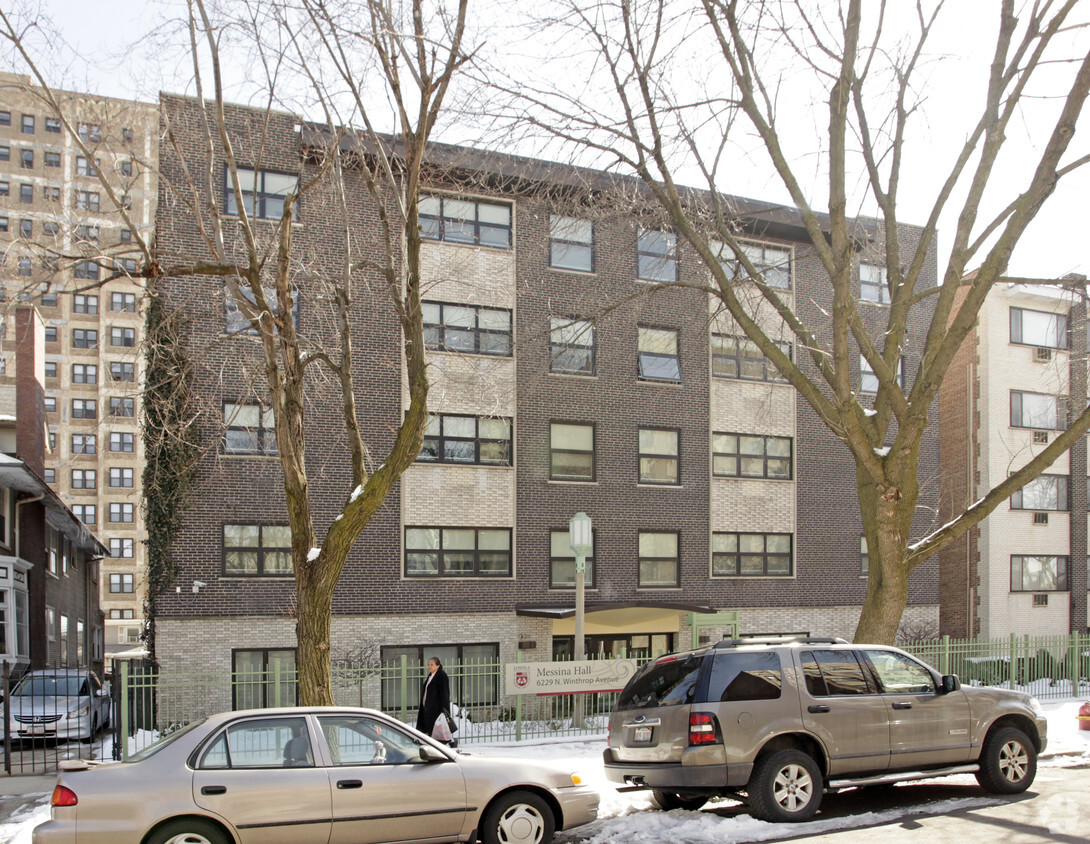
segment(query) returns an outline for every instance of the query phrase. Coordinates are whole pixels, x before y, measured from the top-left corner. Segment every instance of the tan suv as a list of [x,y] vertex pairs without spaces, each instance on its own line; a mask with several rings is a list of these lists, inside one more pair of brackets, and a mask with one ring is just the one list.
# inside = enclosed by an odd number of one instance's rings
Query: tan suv
[[703,649],[664,656],[643,666],[623,689],[610,720],[608,746],[603,756],[608,779],[621,785],[651,789],[661,809],[699,808],[712,796],[725,795],[744,800],[755,817],[770,821],[802,821],[814,815],[825,791],[972,771],[985,791],[1006,794],[1022,793],[1034,780],[1037,756],[1046,745],[1046,720],[1037,700],[1024,693],[992,688],[962,687],[956,675],[942,675],[898,648],[852,644],[833,638],[728,639]]

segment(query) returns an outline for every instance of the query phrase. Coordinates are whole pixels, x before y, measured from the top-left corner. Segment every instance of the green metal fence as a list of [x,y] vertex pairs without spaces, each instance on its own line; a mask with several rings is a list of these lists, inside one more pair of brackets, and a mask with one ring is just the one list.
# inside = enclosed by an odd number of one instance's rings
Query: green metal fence
[[[172,730],[213,713],[234,709],[296,705],[296,672],[277,663],[268,671],[234,673],[171,673],[122,662],[118,664],[115,682],[120,684],[118,724],[121,739],[115,755],[125,757]],[[573,726],[575,695],[531,696],[506,694],[504,662],[484,659],[445,666],[451,681],[458,740],[463,745],[558,737],[603,737],[617,693],[583,694],[584,727]],[[987,641],[936,640],[902,646],[946,675],[958,674],[965,685],[998,686],[1025,690],[1044,700],[1090,696],[1090,634],[1043,637],[1019,636]],[[419,692],[426,668],[403,657],[400,662],[333,668],[334,703],[382,710],[408,724],[415,724]]]

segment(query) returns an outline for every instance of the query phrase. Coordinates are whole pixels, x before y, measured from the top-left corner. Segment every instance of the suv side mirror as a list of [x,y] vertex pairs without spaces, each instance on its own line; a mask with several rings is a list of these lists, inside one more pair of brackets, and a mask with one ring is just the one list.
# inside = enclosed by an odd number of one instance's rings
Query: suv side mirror
[[943,675],[941,682],[941,690],[944,695],[958,690],[962,687],[960,681],[957,675],[950,674],[952,675]]

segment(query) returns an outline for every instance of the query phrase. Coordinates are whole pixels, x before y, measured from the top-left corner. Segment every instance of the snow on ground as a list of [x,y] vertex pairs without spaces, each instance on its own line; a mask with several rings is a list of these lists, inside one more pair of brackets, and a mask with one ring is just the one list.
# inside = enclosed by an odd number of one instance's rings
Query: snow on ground
[[[605,778],[600,762],[605,745],[604,738],[584,741],[548,740],[497,745],[465,742],[461,748],[465,752],[524,757],[550,761],[577,772],[603,795],[597,822],[556,836],[559,842],[585,841],[589,844],[660,844],[663,840],[697,844],[720,844],[724,841],[755,842],[818,834],[838,829],[870,826],[917,814],[932,815],[996,802],[999,798],[980,796],[979,791],[968,797],[880,812],[864,813],[801,824],[779,825],[758,821],[745,814],[725,817],[714,812],[652,811],[649,791],[619,793]],[[1043,703],[1049,722],[1047,756],[1039,762],[1041,768],[1090,764],[1090,731],[1078,731],[1077,716],[1081,700]],[[48,794],[29,794],[9,818],[0,819],[0,844],[31,844],[31,830],[49,817]],[[972,775],[949,779],[973,783]]]

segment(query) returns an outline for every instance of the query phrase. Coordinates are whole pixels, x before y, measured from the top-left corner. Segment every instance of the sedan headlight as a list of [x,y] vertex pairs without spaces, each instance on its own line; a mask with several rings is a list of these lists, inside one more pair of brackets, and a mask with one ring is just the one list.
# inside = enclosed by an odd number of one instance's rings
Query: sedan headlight
[[573,786],[580,786],[584,784],[584,782],[580,774],[572,772],[570,775],[571,782]]
[[68,713],[68,718],[82,717],[88,714],[90,710],[90,702],[80,703],[78,702],[69,708]]

